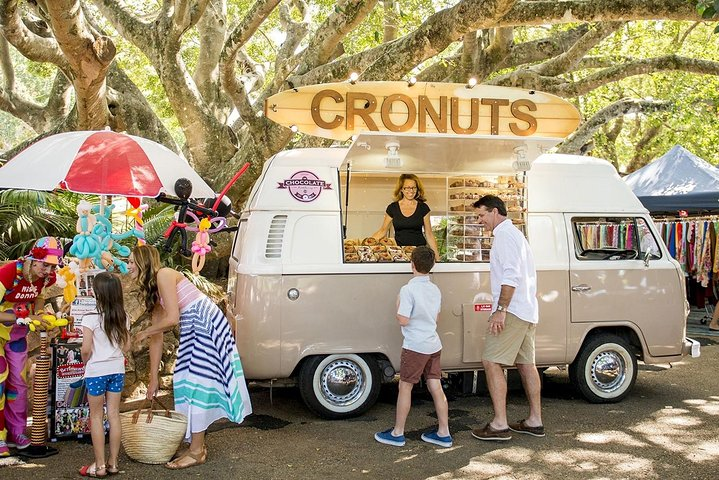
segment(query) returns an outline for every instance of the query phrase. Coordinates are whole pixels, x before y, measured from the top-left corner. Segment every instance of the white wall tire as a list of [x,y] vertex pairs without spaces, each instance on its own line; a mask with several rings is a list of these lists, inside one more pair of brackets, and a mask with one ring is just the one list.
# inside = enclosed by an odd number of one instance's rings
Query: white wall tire
[[637,375],[637,360],[629,344],[622,338],[616,335],[604,333],[590,338],[582,347],[575,361],[570,365],[569,372],[571,381],[588,401],[592,403],[611,403],[618,402],[627,396],[636,381]]
[[316,356],[306,359],[300,370],[299,379],[299,386],[301,395],[308,408],[321,417],[329,419],[339,419],[357,416],[368,410],[376,401],[379,394],[380,384],[380,374],[379,367],[375,359],[368,355],[346,354],[336,354],[325,356]]

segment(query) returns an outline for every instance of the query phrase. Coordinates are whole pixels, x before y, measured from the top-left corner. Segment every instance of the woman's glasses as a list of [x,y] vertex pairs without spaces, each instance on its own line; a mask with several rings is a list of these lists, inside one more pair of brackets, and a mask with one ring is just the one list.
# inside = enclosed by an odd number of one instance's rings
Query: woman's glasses
[[416,191],[417,189],[417,187],[403,187],[402,190],[405,191]]

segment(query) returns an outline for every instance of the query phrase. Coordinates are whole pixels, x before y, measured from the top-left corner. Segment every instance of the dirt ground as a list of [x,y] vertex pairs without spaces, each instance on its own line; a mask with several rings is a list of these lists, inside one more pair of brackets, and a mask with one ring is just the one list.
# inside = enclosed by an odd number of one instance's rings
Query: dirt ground
[[[491,405],[487,395],[465,395],[449,392],[450,422],[455,446],[444,450],[421,442],[420,435],[436,423],[429,395],[417,391],[407,426],[407,445],[399,449],[374,442],[373,433],[392,426],[397,386],[384,386],[379,402],[367,414],[353,420],[326,421],[310,415],[294,389],[250,388],[255,413],[240,426],[224,422],[213,425],[208,436],[209,458],[205,465],[181,471],[170,471],[161,466],[138,464],[121,455],[121,479],[175,480],[184,478],[249,479],[466,479],[719,479],[719,382],[716,375],[719,362],[719,336],[711,335],[704,326],[697,325],[693,335],[703,343],[701,357],[670,365],[642,366],[632,394],[620,404],[592,405],[580,398],[569,385],[566,373],[553,368],[544,374],[543,411],[547,437],[542,439],[516,434],[511,441],[502,443],[482,442],[471,437],[470,429],[483,425],[490,417]],[[54,444],[60,451],[59,455],[26,463],[14,457],[0,460],[0,479],[78,479],[77,468],[93,460],[90,443],[67,440]],[[519,420],[526,414],[526,403],[521,388],[513,387],[509,396],[509,418]]]

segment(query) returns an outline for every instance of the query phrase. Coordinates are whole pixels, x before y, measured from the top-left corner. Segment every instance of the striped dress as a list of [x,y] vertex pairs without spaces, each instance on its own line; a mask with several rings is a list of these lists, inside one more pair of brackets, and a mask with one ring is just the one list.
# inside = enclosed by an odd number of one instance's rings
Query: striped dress
[[190,282],[184,278],[177,285],[180,315],[180,334],[178,354],[173,376],[175,409],[188,417],[188,423],[185,438],[189,442],[191,434],[204,431],[216,420],[225,418],[240,424],[245,417],[251,413],[251,405],[240,359],[229,323],[222,311]]

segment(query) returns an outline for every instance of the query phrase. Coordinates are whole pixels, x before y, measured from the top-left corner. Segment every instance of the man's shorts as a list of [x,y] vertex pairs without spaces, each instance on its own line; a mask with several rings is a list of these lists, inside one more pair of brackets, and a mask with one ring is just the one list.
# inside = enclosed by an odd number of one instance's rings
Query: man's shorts
[[96,377],[86,377],[85,381],[88,394],[94,396],[100,396],[105,394],[105,392],[119,393],[123,390],[125,374],[123,372],[118,374],[113,374]]
[[400,380],[407,383],[415,384],[419,382],[423,374],[426,380],[433,379],[441,379],[441,371],[440,358],[441,350],[431,354],[424,354],[403,348],[401,353],[400,376]]
[[509,366],[517,364],[535,364],[535,337],[536,325],[522,320],[512,313],[507,312],[505,319],[505,326],[502,332],[496,336],[487,333],[483,352],[482,359],[495,363]]

